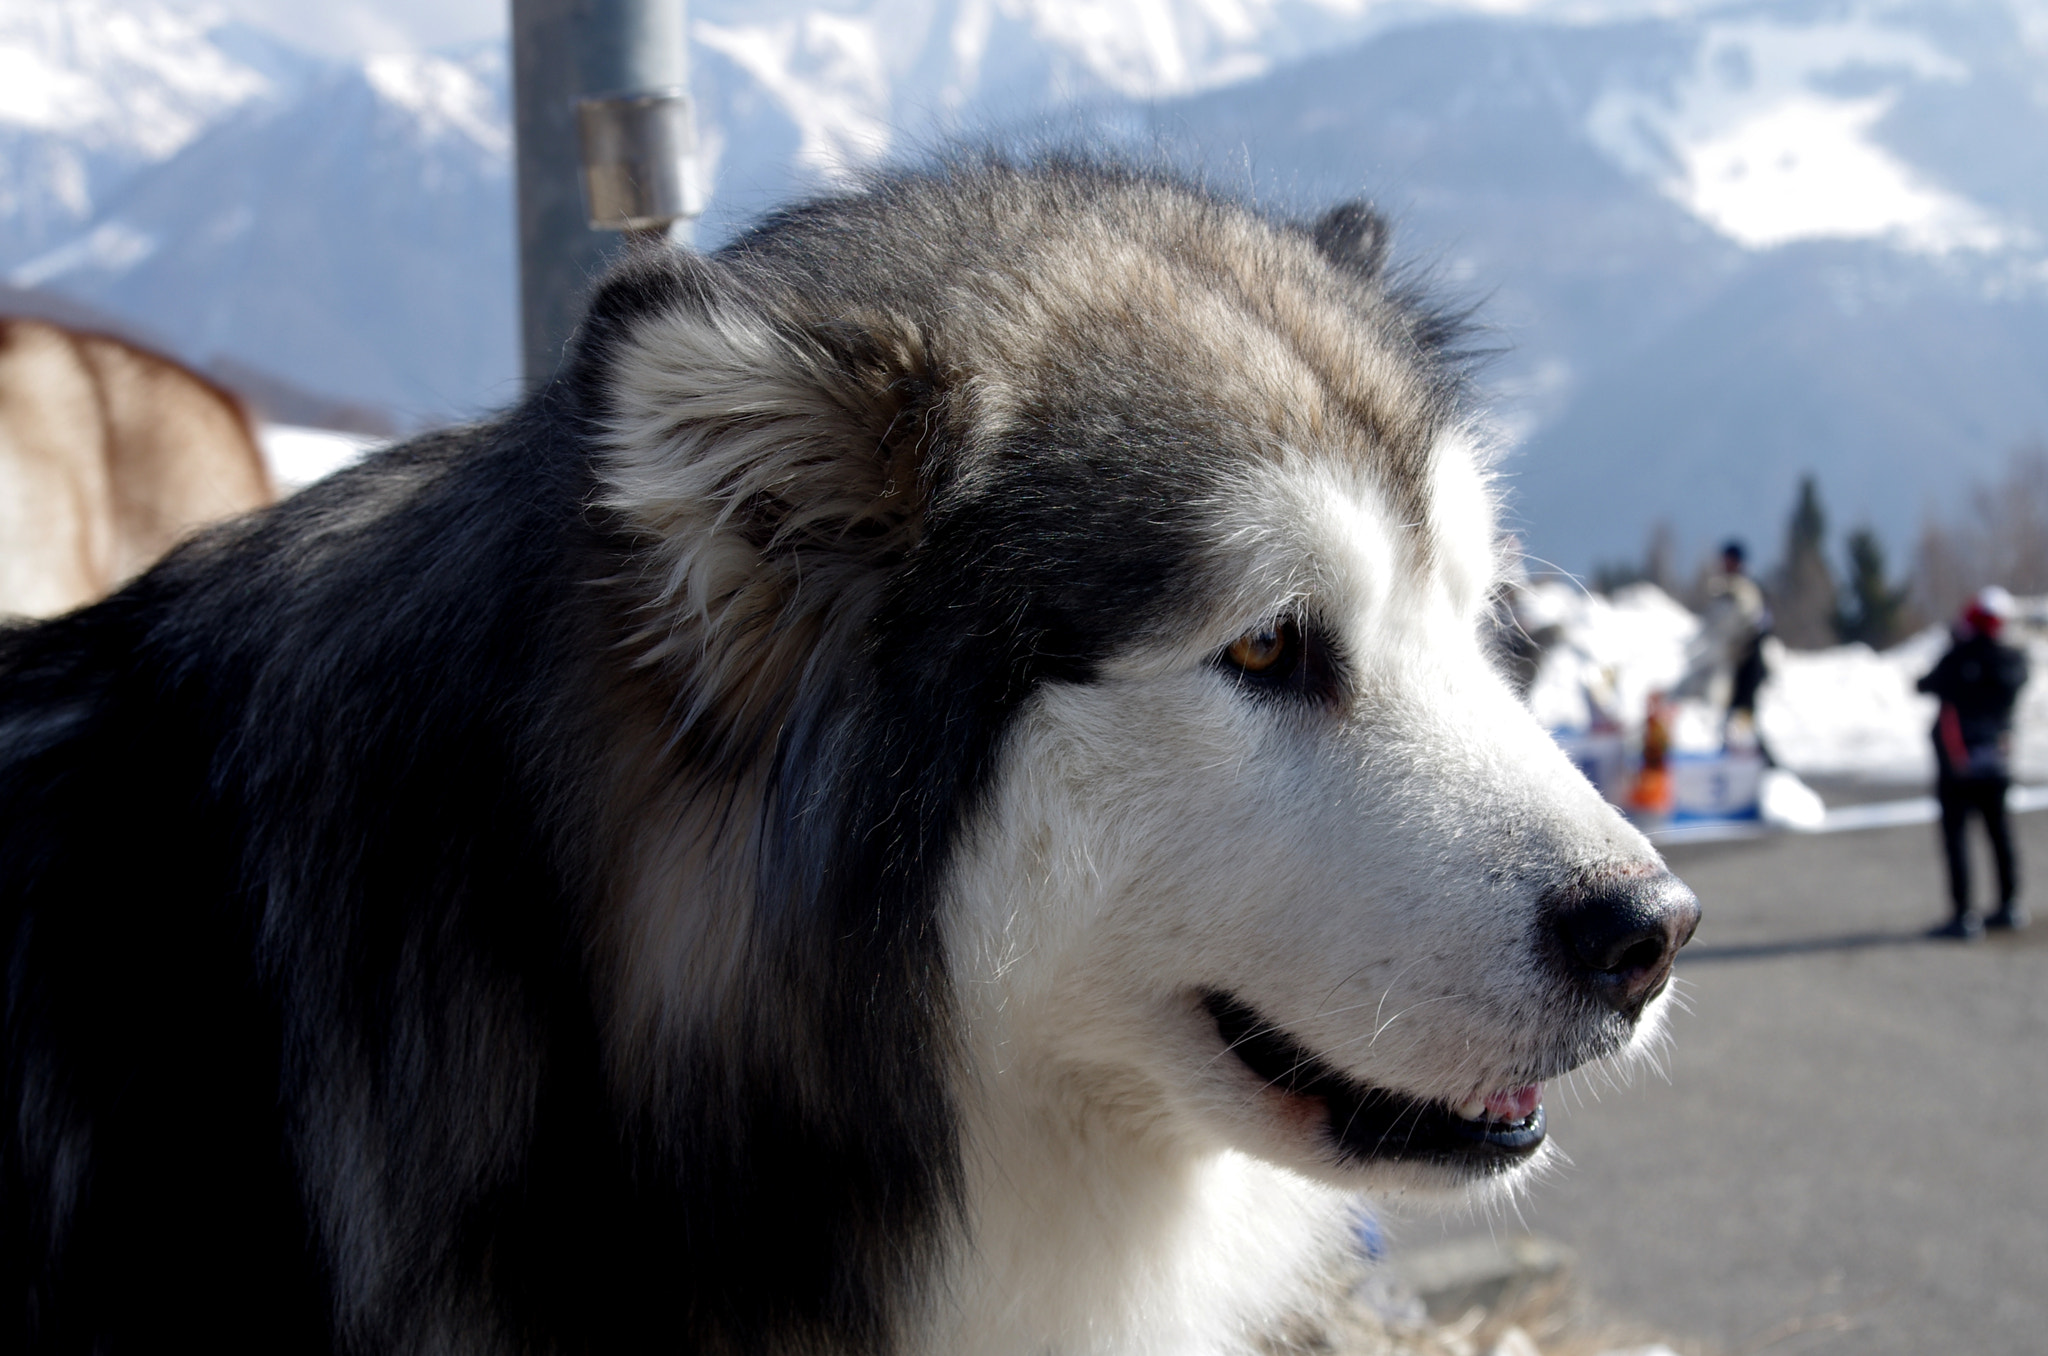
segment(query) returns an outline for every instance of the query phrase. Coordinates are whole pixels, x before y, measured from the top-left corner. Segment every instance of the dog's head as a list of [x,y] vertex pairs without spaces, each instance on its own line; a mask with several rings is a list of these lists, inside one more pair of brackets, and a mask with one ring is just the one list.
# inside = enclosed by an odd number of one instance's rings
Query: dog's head
[[1499,567],[1494,495],[1443,321],[1388,284],[1382,223],[1356,207],[1292,228],[1164,181],[1101,171],[978,166],[901,179],[776,220],[707,261],[653,258],[614,281],[594,310],[584,369],[609,422],[608,502],[646,544],[642,660],[677,674],[676,744],[699,768],[764,767],[769,805],[752,928],[835,976],[819,1018],[935,1049],[966,1047],[985,1077],[1077,1096],[1131,1134],[1186,1149],[1230,1145],[1332,1180],[1460,1181],[1513,1169],[1539,1151],[1542,1081],[1643,1043],[1698,908],[1649,847],[1571,767],[1494,672],[1483,634]]

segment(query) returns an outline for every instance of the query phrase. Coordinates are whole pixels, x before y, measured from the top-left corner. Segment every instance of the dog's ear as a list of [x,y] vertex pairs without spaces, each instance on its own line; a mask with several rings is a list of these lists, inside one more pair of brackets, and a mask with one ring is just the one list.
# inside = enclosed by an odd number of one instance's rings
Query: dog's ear
[[1384,270],[1390,245],[1391,229],[1385,218],[1366,201],[1353,201],[1333,208],[1317,219],[1309,231],[1319,251],[1335,265],[1368,280],[1378,279]]
[[935,449],[941,441],[946,392],[919,327],[885,313],[802,318],[717,276],[703,260],[660,265],[677,276],[673,286],[622,275],[594,305],[589,345],[602,348],[589,379],[606,416],[602,500],[643,542],[640,597],[646,608],[638,639],[643,658],[680,660],[691,674],[691,726],[716,711],[744,726],[783,710],[820,645],[849,636],[919,538]]

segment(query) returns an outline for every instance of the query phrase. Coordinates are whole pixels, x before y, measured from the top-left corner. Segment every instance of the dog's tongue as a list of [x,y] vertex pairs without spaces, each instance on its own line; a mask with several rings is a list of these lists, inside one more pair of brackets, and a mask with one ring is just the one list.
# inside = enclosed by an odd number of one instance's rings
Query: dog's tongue
[[1489,1119],[1511,1123],[1523,1121],[1541,1104],[1541,1084],[1533,1084],[1490,1094],[1484,1101]]

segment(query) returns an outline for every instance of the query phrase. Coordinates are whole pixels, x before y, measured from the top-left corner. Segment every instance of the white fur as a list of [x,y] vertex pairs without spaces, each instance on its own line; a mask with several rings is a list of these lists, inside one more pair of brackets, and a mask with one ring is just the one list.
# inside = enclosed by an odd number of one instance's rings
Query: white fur
[[[1654,852],[1573,770],[1485,662],[1476,625],[1495,569],[1492,500],[1468,437],[1439,445],[1427,525],[1398,522],[1369,475],[1336,458],[1289,455],[1249,473],[1219,513],[1214,572],[1232,583],[1180,636],[1123,654],[1098,684],[1046,688],[1016,722],[996,788],[950,880],[950,945],[969,1042],[970,1231],[951,1307],[937,1317],[931,1350],[954,1352],[1234,1352],[1337,1248],[1352,1191],[1443,1184],[1442,1173],[1402,1166],[1362,1172],[1336,1161],[1314,1119],[1227,1054],[1194,996],[1214,987],[1240,996],[1360,1081],[1449,1102],[1515,1084],[1560,1041],[1573,1010],[1537,954],[1537,899],[1561,868],[1655,862]],[[1340,711],[1316,713],[1247,698],[1211,660],[1235,636],[1288,610],[1306,610],[1335,632],[1349,661],[1353,688]]]
[[[1203,507],[1211,541],[1172,617],[1134,618],[1134,634],[1103,636],[1097,681],[1043,686],[1010,720],[989,791],[959,839],[940,908],[959,1018],[966,1210],[950,1270],[913,1341],[935,1356],[1246,1352],[1340,1250],[1358,1191],[1462,1186],[1447,1169],[1343,1162],[1312,1104],[1268,1087],[1224,1047],[1201,994],[1234,994],[1357,1082],[1449,1104],[1511,1088],[1573,1063],[1591,1017],[1544,954],[1540,901],[1574,872],[1654,867],[1656,854],[1581,778],[1499,679],[1481,649],[1480,622],[1499,569],[1492,487],[1481,436],[1461,426],[1436,439],[1424,471],[1371,445],[1336,397],[1390,429],[1414,429],[1424,397],[1404,357],[1313,296],[1272,303],[1275,329],[1232,323],[1188,277],[1123,257],[1092,272],[1165,295],[1182,324],[1112,327],[1118,342],[1164,346],[1142,363],[1210,372],[1268,447]],[[914,444],[894,440],[893,385],[848,380],[808,340],[719,308],[650,318],[620,357],[605,498],[648,540],[645,625],[633,640],[647,663],[690,674],[680,733],[735,763],[844,657],[885,576],[882,560],[914,539],[921,506]],[[628,868],[607,936],[619,975],[612,1021],[621,1087],[660,1090],[661,1051],[745,1003],[740,913],[678,907],[698,882],[704,899],[748,898],[755,842],[680,786],[653,793],[619,851]],[[1284,615],[1310,617],[1344,654],[1347,681],[1336,704],[1255,700],[1214,661],[1233,638]],[[1090,288],[1006,292],[993,279],[986,351],[956,358],[983,431],[1012,417],[1004,364],[1035,370],[1031,344],[1070,344],[1084,328],[1040,313],[1094,302]],[[897,372],[926,361],[916,326],[864,318]],[[1635,1029],[1639,1049],[1669,1000],[1659,998]]]

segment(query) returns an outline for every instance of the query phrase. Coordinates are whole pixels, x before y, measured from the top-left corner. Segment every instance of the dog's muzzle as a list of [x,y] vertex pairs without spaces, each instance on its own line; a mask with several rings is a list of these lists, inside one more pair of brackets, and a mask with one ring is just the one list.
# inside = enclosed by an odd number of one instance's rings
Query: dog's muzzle
[[1349,1162],[1428,1161],[1470,1175],[1504,1171],[1531,1157],[1546,1138],[1540,1082],[1621,1047],[1648,1004],[1668,985],[1676,953],[1690,940],[1700,921],[1700,903],[1688,888],[1663,869],[1614,868],[1583,873],[1545,898],[1541,918],[1556,970],[1598,1019],[1540,1064],[1508,1078],[1510,1084],[1456,1103],[1418,1097],[1356,1081],[1232,994],[1212,990],[1201,997],[1225,1047],[1276,1093],[1321,1103],[1332,1146]]
[[1227,1050],[1276,1093],[1319,1104],[1331,1145],[1342,1159],[1357,1164],[1400,1161],[1433,1163],[1466,1174],[1481,1175],[1503,1171],[1527,1159],[1544,1141],[1546,1131],[1539,1087],[1522,1086],[1476,1100],[1476,1105],[1459,1107],[1359,1082],[1340,1072],[1242,1002],[1221,992],[1210,992],[1202,1000]]

